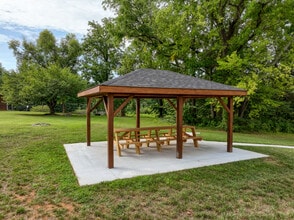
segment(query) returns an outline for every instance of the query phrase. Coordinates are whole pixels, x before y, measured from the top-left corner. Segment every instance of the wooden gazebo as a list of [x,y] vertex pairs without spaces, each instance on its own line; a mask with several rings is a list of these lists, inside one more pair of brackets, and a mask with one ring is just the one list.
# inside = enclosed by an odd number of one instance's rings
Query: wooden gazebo
[[[165,70],[144,69],[140,69],[114,79],[110,80],[90,89],[78,93],[78,97],[87,97],[87,146],[91,146],[91,119],[90,114],[99,104],[104,103],[108,121],[108,168],[114,168],[114,144],[113,140],[114,124],[114,118],[128,103],[132,99],[136,99],[136,127],[140,128],[140,99],[145,98],[158,98],[167,99],[170,104],[176,109],[176,124],[177,134],[181,134],[183,125],[183,107],[185,100],[189,99],[206,98],[217,98],[228,114],[227,145],[227,152],[232,152],[233,132],[233,96],[247,96],[247,91],[242,89],[210,81]],[[183,146],[182,135],[177,135],[176,158],[182,158]],[[125,101],[116,109],[114,109],[114,98],[125,98]],[[92,101],[98,97],[98,100],[93,105]],[[177,100],[175,104],[170,100]],[[227,104],[224,99],[224,98],[227,98]]]

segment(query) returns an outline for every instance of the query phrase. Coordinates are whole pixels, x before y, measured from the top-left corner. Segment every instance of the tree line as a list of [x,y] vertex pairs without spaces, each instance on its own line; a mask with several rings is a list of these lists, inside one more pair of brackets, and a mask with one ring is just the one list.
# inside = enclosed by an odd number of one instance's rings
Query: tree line
[[[35,42],[21,41],[11,41],[9,45],[17,59],[17,70],[3,75],[1,92],[6,100],[11,103],[46,103],[49,107],[52,114],[57,103],[65,103],[75,98],[78,91],[103,82],[117,75],[125,74],[139,68],[165,69],[246,89],[248,93],[248,97],[234,98],[235,118],[235,130],[294,132],[294,125],[294,36],[293,31],[294,9],[294,1],[290,0],[214,0],[210,1],[202,0],[155,0],[151,1],[139,0],[104,0],[103,5],[115,12],[116,16],[112,18],[105,18],[101,23],[94,21],[89,22],[89,30],[80,43],[71,33],[58,43],[50,31],[44,30]],[[216,100],[212,99],[192,100],[186,103],[184,119],[186,123],[225,128],[225,113]],[[155,112],[162,116],[174,114],[169,110],[164,111],[166,103],[162,100],[147,100],[146,112]],[[126,111],[134,111],[131,104]]]

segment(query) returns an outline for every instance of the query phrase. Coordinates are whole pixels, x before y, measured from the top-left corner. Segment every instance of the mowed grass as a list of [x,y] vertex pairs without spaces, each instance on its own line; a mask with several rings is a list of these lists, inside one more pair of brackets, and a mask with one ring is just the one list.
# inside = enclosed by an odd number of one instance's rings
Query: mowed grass
[[[86,130],[86,121],[85,116],[49,116],[38,113],[24,112],[0,112],[0,219],[294,219],[294,149],[287,149],[264,147],[243,147],[241,148],[271,155],[267,158],[251,160],[168,173],[125,179],[102,183],[90,186],[79,187],[77,181],[63,147],[63,143],[85,142]],[[293,134],[243,134],[239,133],[234,135],[234,141],[241,142],[293,145],[294,141]],[[92,141],[106,140],[107,130],[106,118],[93,116],[92,125]],[[204,129],[199,129],[204,140],[212,140],[225,141],[226,133],[221,131]],[[126,117],[122,118],[118,117],[114,119],[116,127],[135,127],[135,118]],[[142,117],[141,126],[152,126],[170,124],[166,121],[150,117]],[[38,123],[44,123],[49,126],[32,126]]]

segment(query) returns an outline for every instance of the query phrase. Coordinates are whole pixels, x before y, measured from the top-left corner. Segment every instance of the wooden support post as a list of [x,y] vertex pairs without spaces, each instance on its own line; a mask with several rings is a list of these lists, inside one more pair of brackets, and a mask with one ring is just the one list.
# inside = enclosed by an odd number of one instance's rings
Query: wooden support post
[[137,98],[136,101],[136,128],[140,128],[140,98]]
[[228,114],[227,131],[227,152],[232,152],[233,150],[233,146],[232,148],[233,142],[233,97],[228,97],[228,107],[229,111]]
[[[136,128],[140,128],[140,100],[138,97],[136,100]],[[136,140],[139,141],[140,141],[138,137],[140,137],[140,132],[138,131],[136,131]]]
[[176,116],[177,122],[177,146],[176,151],[177,149],[176,156],[179,160],[180,159],[182,158],[183,144],[182,136],[183,126],[183,106],[184,100],[183,102],[183,97],[179,96],[178,98],[177,96],[177,118]]
[[87,120],[86,121],[86,131],[87,133],[86,138],[87,146],[90,146],[91,144],[91,100],[92,102],[91,98],[87,98],[86,116]]
[[112,94],[108,94],[107,101],[107,109],[108,115],[107,113],[108,125],[108,168],[113,168],[114,166],[114,140],[113,136],[114,128],[114,98]]

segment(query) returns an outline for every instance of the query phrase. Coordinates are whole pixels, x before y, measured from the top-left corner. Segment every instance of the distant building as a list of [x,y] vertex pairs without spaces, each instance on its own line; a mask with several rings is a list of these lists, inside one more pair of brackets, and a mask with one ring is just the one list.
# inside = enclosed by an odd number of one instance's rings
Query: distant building
[[7,105],[4,101],[1,95],[0,96],[0,111],[4,111],[7,110]]

